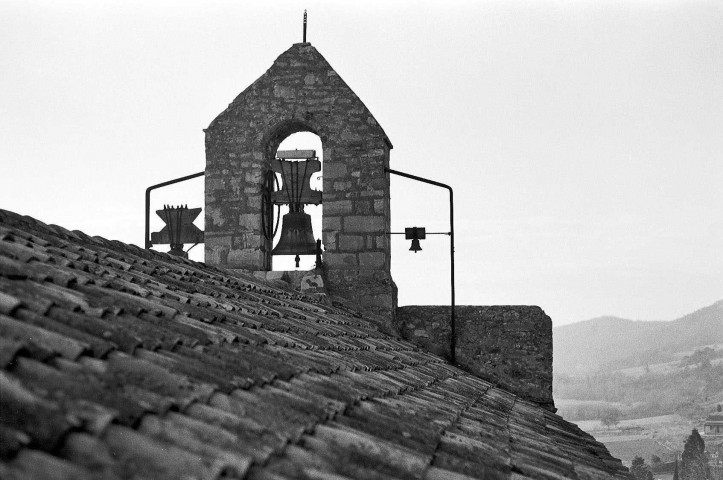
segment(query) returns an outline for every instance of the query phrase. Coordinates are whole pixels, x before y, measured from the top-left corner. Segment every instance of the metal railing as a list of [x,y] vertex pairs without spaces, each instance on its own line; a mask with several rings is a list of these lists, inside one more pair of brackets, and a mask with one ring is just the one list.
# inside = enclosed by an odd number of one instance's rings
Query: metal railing
[[450,214],[450,268],[451,290],[451,310],[450,319],[451,341],[451,360],[454,365],[456,358],[456,325],[455,302],[455,273],[454,250],[454,223],[453,190],[451,186],[421,177],[385,167],[384,172],[393,174],[407,178],[447,189],[449,192]]

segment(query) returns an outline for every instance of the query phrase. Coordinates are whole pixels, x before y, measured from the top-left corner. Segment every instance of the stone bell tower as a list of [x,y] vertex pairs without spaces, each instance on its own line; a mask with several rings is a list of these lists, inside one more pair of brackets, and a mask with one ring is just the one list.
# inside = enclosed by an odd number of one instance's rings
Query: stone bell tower
[[205,262],[222,268],[260,271],[269,270],[272,246],[264,234],[263,196],[280,142],[294,133],[308,131],[320,136],[323,151],[322,232],[313,232],[323,243],[323,261],[327,291],[381,314],[390,315],[396,305],[396,288],[390,276],[390,196],[389,179],[383,169],[389,166],[391,144],[386,134],[367,108],[316,49],[309,43],[298,43],[279,56],[268,71],[242,92],[206,129],[205,214]]

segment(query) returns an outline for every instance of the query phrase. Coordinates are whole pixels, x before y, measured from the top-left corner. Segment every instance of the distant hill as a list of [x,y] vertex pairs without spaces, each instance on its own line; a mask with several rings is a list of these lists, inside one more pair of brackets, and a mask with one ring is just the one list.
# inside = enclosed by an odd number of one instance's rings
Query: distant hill
[[673,321],[635,321],[614,317],[601,317],[553,329],[554,354],[553,365],[555,374],[587,374],[599,371],[609,371],[649,364],[668,362],[680,358],[682,352],[691,352],[706,345],[723,343],[723,299],[713,304]]

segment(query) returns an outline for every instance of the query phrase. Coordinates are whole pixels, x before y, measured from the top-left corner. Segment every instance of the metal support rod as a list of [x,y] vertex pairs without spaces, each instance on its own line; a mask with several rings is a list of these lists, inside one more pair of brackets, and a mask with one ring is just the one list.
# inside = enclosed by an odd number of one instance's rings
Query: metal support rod
[[[426,232],[426,235],[445,235],[450,236],[452,232]],[[406,232],[386,232],[386,234],[391,235],[406,235]]]
[[307,43],[307,12],[308,11],[304,10],[303,25],[303,43]]
[[451,340],[451,363],[456,364],[456,328],[455,297],[455,273],[454,250],[454,219],[453,196],[453,189],[448,185],[421,177],[398,171],[385,167],[384,172],[393,174],[414,180],[444,188],[449,191],[450,211],[450,268],[451,290],[451,313],[450,318]]
[[149,250],[152,246],[152,243],[150,239],[150,194],[152,190],[162,187],[188,180],[205,175],[205,171],[203,171],[198,173],[182,177],[151,186],[146,189],[145,198],[145,248]]

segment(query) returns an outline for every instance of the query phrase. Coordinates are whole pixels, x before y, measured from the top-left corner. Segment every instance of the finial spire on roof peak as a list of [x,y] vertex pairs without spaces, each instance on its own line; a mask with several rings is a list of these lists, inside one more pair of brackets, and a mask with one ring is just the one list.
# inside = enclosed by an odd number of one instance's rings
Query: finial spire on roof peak
[[304,12],[303,23],[303,43],[307,43],[306,35],[307,33],[307,11],[305,8]]

